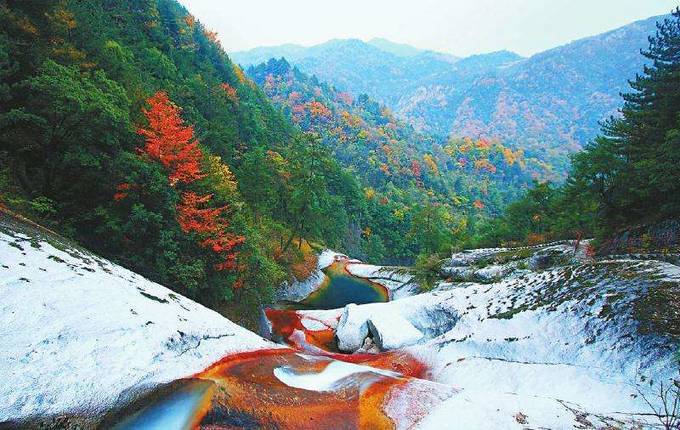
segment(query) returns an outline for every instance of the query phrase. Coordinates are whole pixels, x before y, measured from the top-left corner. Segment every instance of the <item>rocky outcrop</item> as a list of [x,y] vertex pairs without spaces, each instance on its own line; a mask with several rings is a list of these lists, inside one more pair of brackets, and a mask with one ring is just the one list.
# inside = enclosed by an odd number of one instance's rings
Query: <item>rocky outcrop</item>
[[368,330],[373,340],[380,350],[394,350],[408,346],[418,342],[424,335],[407,320],[398,314],[389,314],[382,318],[375,318],[367,320]]
[[561,265],[572,264],[585,260],[585,251],[590,241],[561,241],[543,245],[514,248],[494,248],[469,250],[453,254],[449,260],[441,267],[442,275],[456,282],[467,282],[492,283],[508,278]]

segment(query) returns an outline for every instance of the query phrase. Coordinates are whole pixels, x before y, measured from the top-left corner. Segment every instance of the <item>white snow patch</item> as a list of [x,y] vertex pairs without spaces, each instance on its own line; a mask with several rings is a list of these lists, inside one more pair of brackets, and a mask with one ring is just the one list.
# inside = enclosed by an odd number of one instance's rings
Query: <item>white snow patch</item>
[[[460,391],[450,386],[419,379],[410,379],[405,384],[393,387],[387,394],[385,403],[383,407],[384,411],[394,422],[397,430],[403,430],[412,429],[437,406],[446,400],[457,394]],[[444,428],[451,428],[450,421],[444,421],[437,424]]]
[[[433,291],[384,303],[353,305],[337,310],[300,312],[327,321],[340,317],[336,332],[340,347],[350,351],[360,347],[367,334],[367,322],[398,315],[431,339],[405,349],[431,365],[433,381],[463,388],[465,395],[449,401],[426,420],[432,428],[442,428],[442,423],[462,423],[456,428],[523,428],[514,416],[520,412],[527,415],[530,428],[571,428],[576,418],[574,410],[588,414],[589,420],[599,427],[606,427],[609,416],[630,423],[650,411],[636,390],[640,387],[651,399],[656,398],[648,386],[638,385],[641,375],[659,382],[674,376],[672,352],[678,350],[661,337],[638,333],[629,301],[646,291],[646,284],[680,281],[680,267],[657,261],[613,260],[566,266],[535,272],[526,272],[491,284],[461,283],[443,284]],[[488,414],[490,421],[479,420]],[[453,417],[461,410],[460,419]]]
[[387,288],[391,300],[409,296],[414,294],[417,290],[417,286],[412,281],[412,276],[407,274],[399,273],[393,268],[383,266],[379,266],[361,263],[352,263],[346,265],[346,269],[351,275],[362,278],[368,279]]
[[367,321],[369,331],[373,336],[376,343],[381,350],[393,350],[416,343],[423,337],[423,334],[407,320],[398,314],[385,313],[378,318],[373,317]]
[[276,346],[201,305],[108,261],[74,249],[60,250],[44,241],[22,235],[0,233],[0,345],[0,421],[21,419],[29,416],[84,412],[96,414],[125,402],[142,390],[198,372],[227,354]]
[[363,373],[368,373],[376,375],[394,377],[401,377],[398,373],[376,368],[339,361],[331,361],[321,372],[315,373],[298,373],[291,367],[285,366],[274,369],[274,375],[283,383],[291,387],[303,389],[311,391],[333,391],[343,387],[347,382],[346,378],[352,375]]
[[318,257],[317,269],[321,270],[324,269],[331,265],[335,262],[339,260],[349,260],[349,257],[343,254],[334,251],[329,249],[324,249]]
[[321,321],[316,319],[304,317],[301,320],[302,325],[308,330],[316,331],[328,329],[329,327]]

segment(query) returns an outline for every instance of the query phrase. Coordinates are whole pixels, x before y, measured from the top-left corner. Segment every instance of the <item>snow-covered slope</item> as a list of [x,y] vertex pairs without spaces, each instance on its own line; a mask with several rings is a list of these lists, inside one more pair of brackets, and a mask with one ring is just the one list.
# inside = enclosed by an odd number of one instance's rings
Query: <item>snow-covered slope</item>
[[433,407],[457,393],[451,386],[420,379],[421,364],[400,354],[393,357],[369,357],[355,365],[324,356],[306,355],[265,340],[208,309],[138,275],[90,253],[44,229],[0,210],[0,382],[0,428],[45,428],[190,429],[200,425],[209,428],[269,428],[294,429],[341,428],[410,428],[423,419]]
[[[431,365],[430,380],[462,388],[462,392],[435,409],[422,424],[423,428],[442,428],[440,424],[454,420],[463,428],[570,428],[633,427],[636,422],[650,422],[649,409],[641,394],[655,403],[658,383],[678,374],[674,354],[678,348],[680,308],[677,299],[680,289],[680,267],[658,260],[588,260],[580,247],[575,253],[573,243],[559,243],[535,248],[478,250],[454,255],[444,270],[457,282],[443,282],[433,291],[385,303],[350,305],[343,309],[324,311],[299,311],[303,318],[313,318],[335,328],[339,344],[358,349],[374,327],[390,327],[390,336],[401,331],[393,327],[398,315],[406,321],[402,348]],[[413,327],[426,335],[416,346],[407,338]]]
[[198,372],[229,353],[275,347],[276,346],[206,308],[136,274],[88,253],[45,231],[0,214],[0,356],[0,422],[56,414],[73,414],[96,417],[103,412],[122,405],[147,389]]
[[[293,334],[303,329],[325,333],[331,328],[348,349],[389,351],[376,354],[305,354],[270,343],[216,313],[138,275],[91,254],[45,230],[0,213],[0,422],[54,416],[75,416],[89,429],[105,414],[152,397],[147,409],[127,416],[128,429],[141,420],[147,423],[179,417],[166,411],[174,400],[155,396],[166,382],[210,385],[212,419],[266,419],[279,428],[330,428],[328,422],[370,428],[447,429],[532,428],[635,428],[636,423],[653,423],[641,393],[656,401],[652,394],[659,381],[674,375],[673,354],[678,347],[680,267],[654,259],[588,260],[568,243],[534,248],[482,250],[455,255],[444,270],[452,279],[421,295],[411,288],[402,290],[397,300],[325,311],[297,311],[301,319]],[[347,270],[361,277],[385,277],[380,268],[351,261]],[[320,269],[334,261],[337,254],[325,253],[320,260]],[[219,415],[232,409],[237,415]]]

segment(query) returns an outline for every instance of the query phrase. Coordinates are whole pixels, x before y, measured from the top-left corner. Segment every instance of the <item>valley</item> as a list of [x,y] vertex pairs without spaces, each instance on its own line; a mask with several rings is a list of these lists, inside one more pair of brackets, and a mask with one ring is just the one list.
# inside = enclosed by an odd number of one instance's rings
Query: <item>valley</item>
[[[495,1],[492,15],[476,2],[347,2],[303,6],[265,0],[236,4],[191,0],[82,0],[0,1],[0,289],[0,429],[72,430],[397,429],[497,429],[680,430],[680,113],[680,8],[670,11],[658,4],[570,1],[568,7],[528,0],[519,7]],[[454,55],[391,41],[395,24],[405,39],[474,55]]]
[[[4,352],[3,361],[23,357],[10,368],[2,368],[3,379],[17,381],[0,391],[0,418],[12,427],[68,428],[101,426],[122,429],[213,427],[279,428],[440,428],[437,423],[453,422],[466,428],[504,427],[583,428],[633,428],[655,424],[642,398],[654,399],[656,383],[675,372],[672,357],[678,342],[673,338],[678,316],[662,324],[644,310],[651,305],[644,294],[676,293],[680,272],[677,266],[645,256],[591,259],[581,251],[588,243],[565,242],[521,249],[490,249],[454,254],[441,269],[441,279],[432,290],[422,293],[412,277],[394,269],[368,265],[327,250],[320,256],[318,269],[324,274],[316,290],[340,288],[348,305],[333,309],[315,311],[313,302],[302,299],[303,310],[266,308],[263,333],[280,343],[265,340],[201,306],[72,245],[49,232],[5,213],[2,219],[3,263],[3,327],[11,328],[15,338]],[[390,302],[376,296],[371,304],[353,304],[352,290],[361,295],[362,283],[383,280]],[[74,372],[68,364],[87,351],[95,353]],[[351,286],[332,280],[339,269],[354,280]],[[36,301],[48,304],[37,311],[30,311]],[[52,369],[50,379],[39,378],[46,368]],[[41,274],[34,273],[29,267],[41,267]]]

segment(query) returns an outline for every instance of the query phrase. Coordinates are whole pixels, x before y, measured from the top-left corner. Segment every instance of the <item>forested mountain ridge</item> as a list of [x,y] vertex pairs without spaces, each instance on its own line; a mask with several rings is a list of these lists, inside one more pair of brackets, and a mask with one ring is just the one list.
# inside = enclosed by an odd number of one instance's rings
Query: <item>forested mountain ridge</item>
[[260,64],[270,59],[284,57],[292,64],[299,67],[301,71],[315,76],[322,81],[329,82],[344,91],[357,95],[365,93],[377,101],[391,107],[395,106],[401,97],[421,81],[436,80],[436,76],[447,73],[458,59],[452,56],[429,51],[412,52],[411,55],[399,55],[394,52],[394,45],[391,41],[388,48],[384,43],[364,42],[358,39],[335,39],[324,43],[307,48],[296,45],[284,45],[280,47],[269,47],[257,48],[251,51],[231,53],[233,60],[245,67]]
[[412,257],[413,249],[425,247],[431,252],[442,251],[453,243],[452,239],[465,237],[477,219],[490,213],[495,215],[527,188],[533,178],[543,174],[542,166],[535,160],[525,158],[521,151],[514,151],[495,140],[450,139],[442,141],[418,132],[393,116],[390,111],[365,95],[355,97],[305,74],[282,59],[272,59],[265,63],[249,68],[245,71],[301,130],[316,134],[337,160],[361,181],[367,199],[371,230],[364,230],[363,235],[369,240],[369,258],[375,258],[384,253],[379,249],[388,248],[393,261],[405,261]]
[[[266,95],[231,62],[213,34],[174,0],[24,2],[5,0],[0,1],[0,83],[0,203],[69,236],[108,258],[219,310],[235,304],[244,309],[270,300],[275,287],[288,277],[305,275],[313,264],[306,239],[342,248],[343,237],[363,216],[363,193],[354,179],[320,146],[296,129],[269,101]],[[233,316],[238,320],[255,314],[239,311]]]
[[[294,92],[284,88],[293,71],[285,68],[285,79],[263,92],[225,53],[214,34],[174,0],[99,1],[21,2],[5,0],[0,1],[0,17],[6,24],[0,31],[0,185],[0,204],[55,229],[108,258],[217,309],[256,306],[271,299],[275,287],[287,279],[306,277],[315,264],[309,243],[332,247],[375,262],[410,263],[420,254],[443,252],[463,238],[477,216],[496,211],[518,194],[529,178],[521,154],[492,141],[454,140],[438,143],[402,124],[369,97],[350,97],[299,73],[293,81],[301,103],[289,104],[295,115],[271,104],[269,97],[278,92],[289,103]],[[232,316],[237,319],[255,313],[239,312]]]
[[568,164],[568,155],[579,150],[598,133],[598,122],[616,113],[619,106],[618,95],[645,62],[638,52],[647,45],[647,37],[655,32],[655,23],[662,17],[652,17],[603,34],[583,39],[525,58],[509,53],[491,53],[450,62],[439,59],[431,52],[402,58],[360,41],[337,41],[289,52],[274,48],[258,51],[257,57],[242,53],[233,53],[236,62],[245,65],[266,61],[265,56],[286,58],[303,71],[355,94],[365,93],[390,107],[396,116],[413,125],[417,130],[437,135],[500,138],[508,145],[525,150],[527,156],[538,158],[555,167],[555,178],[563,177]]
[[629,88],[621,96],[621,115],[605,121],[601,127],[600,134],[581,151],[572,157],[572,165],[567,180],[561,186],[548,183],[537,184],[521,199],[509,205],[505,214],[479,230],[481,243],[494,244],[512,241],[533,242],[566,237],[596,235],[599,242],[597,248],[600,253],[622,253],[643,252],[655,249],[666,255],[677,253],[680,209],[678,167],[680,160],[680,125],[678,121],[680,106],[680,9],[676,9],[672,15],[659,21],[655,32],[650,36],[648,46],[640,54],[648,62],[629,84]]

